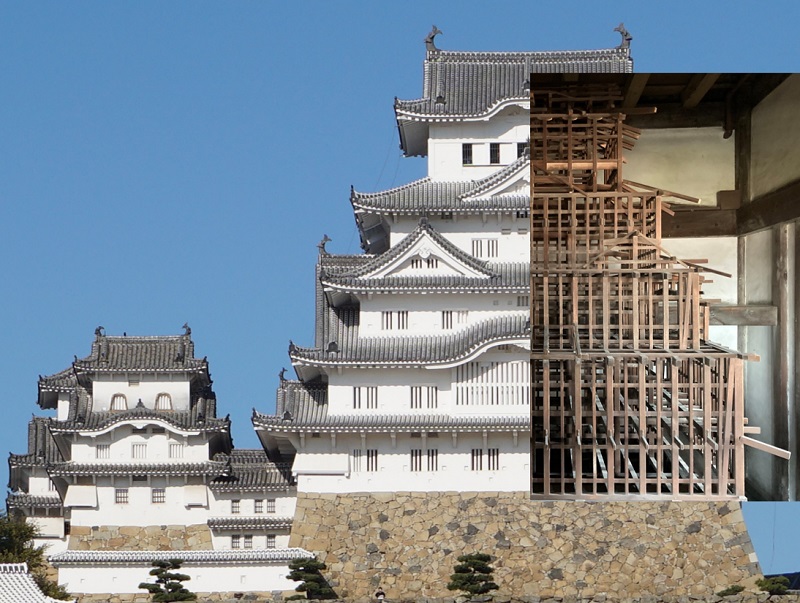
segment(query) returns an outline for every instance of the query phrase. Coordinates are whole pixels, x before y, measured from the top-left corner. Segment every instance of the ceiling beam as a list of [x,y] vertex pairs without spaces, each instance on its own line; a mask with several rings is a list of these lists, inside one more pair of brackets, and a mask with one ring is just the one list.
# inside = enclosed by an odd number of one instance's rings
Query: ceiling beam
[[624,108],[636,106],[644,90],[650,75],[645,73],[635,73],[629,80],[625,88],[622,105]]
[[737,215],[736,223],[737,227],[737,232],[740,236],[785,222],[800,219],[800,178],[778,189],[755,198],[749,203],[744,204],[736,211]]
[[662,237],[669,238],[735,236],[737,232],[736,211],[732,209],[728,210],[710,208],[683,210],[673,205],[674,215],[664,214],[662,218]]
[[697,106],[712,87],[720,76],[720,74],[694,74],[680,96],[684,108],[693,108]]
[[678,128],[701,127],[722,127],[724,123],[725,109],[724,103],[712,102],[707,102],[695,108],[687,109],[675,104],[655,103],[658,111],[654,114],[644,115],[631,115],[626,119],[626,123],[643,129]]

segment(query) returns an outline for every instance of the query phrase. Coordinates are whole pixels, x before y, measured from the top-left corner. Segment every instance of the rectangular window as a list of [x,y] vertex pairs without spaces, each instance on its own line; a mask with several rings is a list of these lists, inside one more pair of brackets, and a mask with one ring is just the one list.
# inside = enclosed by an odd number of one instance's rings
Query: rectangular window
[[400,311],[383,311],[381,314],[381,326],[382,330],[404,330],[408,328],[408,311],[404,310]]
[[462,143],[462,165],[473,165],[473,143]]
[[483,470],[483,449],[471,449],[471,471],[479,471]]
[[132,459],[145,459],[147,455],[147,443],[133,443],[132,446]]
[[411,259],[411,268],[414,269],[421,269],[423,266],[423,262],[422,258],[416,257]]
[[500,164],[500,143],[490,143],[490,164]]
[[529,296],[527,295],[519,295],[521,296],[517,296],[517,304],[515,304],[519,307],[529,307],[530,303],[529,302]]
[[115,488],[115,504],[127,504],[129,500],[129,492],[127,488]]
[[274,499],[267,499],[267,504],[266,509],[267,513],[275,514],[276,510],[276,500]]
[[446,310],[442,312],[442,329],[448,330],[453,328],[453,310]]
[[184,454],[184,443],[169,443],[169,458],[177,459],[178,458],[183,458]]
[[434,257],[427,257],[426,262],[427,268],[432,269],[438,268],[438,258]]
[[438,449],[428,449],[427,452],[427,471],[438,471]]
[[247,534],[248,535],[244,535],[244,549],[252,549],[253,547],[253,535]]
[[519,219],[528,219],[529,217],[529,211],[527,210],[519,210],[521,211],[516,211],[516,218]]
[[472,255],[478,258],[493,258],[498,256],[498,239],[472,239]]
[[410,470],[413,472],[417,472],[422,471],[423,455],[423,449],[410,449],[411,457]]
[[528,150],[529,144],[528,142],[518,142],[517,145],[517,158],[519,158],[526,154]]
[[364,408],[373,410],[378,408],[378,390],[377,386],[358,386],[353,388],[353,409],[360,409]]
[[96,459],[110,459],[110,444],[98,444],[96,447]]
[[378,449],[367,449],[367,472],[374,472],[378,471]]
[[410,391],[410,407],[413,409],[433,409],[438,408],[438,388],[435,386],[411,386]]
[[234,514],[239,514],[241,510],[241,501],[239,500],[232,500],[231,503],[231,513]]
[[262,514],[264,511],[264,501],[260,499],[256,499],[255,501],[254,499],[254,513],[257,514]]
[[359,449],[354,449],[352,457],[352,466],[351,468],[352,472],[358,472],[362,471],[362,451]]
[[241,536],[239,535],[232,535],[231,538],[231,549],[240,549],[241,547]]
[[151,503],[166,503],[166,492],[165,488],[151,488]]
[[491,471],[496,471],[500,469],[499,456],[499,448],[491,448],[487,450],[487,469]]
[[268,534],[266,537],[266,548],[268,549],[272,549],[276,548],[276,536],[273,534]]

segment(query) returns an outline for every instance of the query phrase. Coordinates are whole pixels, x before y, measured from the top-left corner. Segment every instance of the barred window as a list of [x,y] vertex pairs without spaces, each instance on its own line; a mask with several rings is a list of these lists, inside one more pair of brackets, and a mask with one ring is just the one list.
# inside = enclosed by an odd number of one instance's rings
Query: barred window
[[276,548],[276,536],[273,534],[268,534],[266,537],[266,548],[268,549],[272,549]]
[[115,504],[127,504],[129,501],[129,492],[127,488],[115,488]]
[[374,472],[378,471],[378,449],[367,449],[367,472]]
[[260,499],[258,499],[254,501],[254,513],[257,514],[262,514],[264,511],[264,501]]
[[413,472],[418,472],[422,470],[423,449],[411,449],[411,459],[410,470]]
[[353,388],[353,409],[359,409],[364,408],[373,410],[378,408],[378,390],[377,386],[358,386]]
[[274,499],[267,499],[267,507],[266,509],[267,513],[275,513],[276,511],[276,500]]
[[518,142],[517,145],[517,158],[519,158],[526,154],[527,149],[528,151],[529,143],[527,142]]
[[479,471],[483,470],[483,449],[471,449],[471,471]]
[[96,459],[110,459],[110,444],[98,444],[96,447]]
[[151,488],[151,503],[166,503],[166,492],[165,488]]
[[423,262],[422,258],[416,257],[411,259],[411,268],[416,269],[421,269],[423,266]]
[[527,210],[519,210],[521,211],[516,211],[516,218],[519,219],[528,219],[529,217],[529,211]]
[[404,330],[408,329],[408,310],[402,310],[400,311],[383,311],[381,314],[381,326],[382,330]]
[[426,259],[426,264],[427,268],[432,269],[438,268],[438,258],[431,256]]
[[232,535],[231,538],[231,549],[240,549],[241,547],[241,536],[239,535]]
[[241,509],[241,501],[239,500],[231,500],[231,513],[234,514],[239,514]]
[[473,165],[473,143],[462,143],[462,165]]
[[133,459],[143,459],[147,458],[147,443],[133,443],[131,447],[132,454],[131,455]]
[[128,410],[126,395],[119,393],[112,395],[110,411],[119,411]]
[[493,238],[480,238],[476,239],[472,239],[472,255],[478,258],[493,258],[498,256],[498,240]]
[[362,471],[362,451],[359,449],[353,449],[352,462],[351,470],[354,472],[358,472]]
[[442,313],[442,328],[445,330],[453,329],[456,325],[466,325],[468,318],[468,310],[444,310]]
[[496,471],[500,469],[499,454],[499,448],[491,448],[487,450],[487,469],[491,471]]
[[166,393],[161,393],[156,397],[155,408],[157,410],[172,410],[172,400],[170,394]]
[[490,164],[500,164],[500,143],[490,143]]
[[422,408],[433,409],[438,408],[438,388],[435,386],[411,386],[410,391],[410,407],[413,409],[424,409]]
[[245,535],[244,536],[244,549],[252,549],[253,547],[253,535],[247,534]]
[[529,296],[527,295],[519,295],[521,296],[517,296],[517,304],[515,304],[519,307],[527,307],[530,305],[529,302]]
[[428,449],[427,452],[427,471],[438,471],[438,449]]
[[169,443],[169,458],[183,458],[184,454],[184,443]]

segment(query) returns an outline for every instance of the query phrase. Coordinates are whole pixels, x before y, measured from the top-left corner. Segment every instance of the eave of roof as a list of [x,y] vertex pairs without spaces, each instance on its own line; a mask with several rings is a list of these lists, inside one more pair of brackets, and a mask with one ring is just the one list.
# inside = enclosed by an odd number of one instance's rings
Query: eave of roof
[[48,427],[52,433],[99,432],[108,430],[119,424],[135,422],[149,422],[162,424],[176,431],[188,433],[215,432],[227,432],[230,428],[230,418],[201,417],[196,410],[184,411],[171,411],[150,409],[143,406],[139,406],[124,411],[88,412],[85,417],[67,421],[60,421],[54,418],[49,418]]
[[226,467],[224,463],[212,461],[189,462],[149,463],[129,463],[105,462],[83,463],[69,461],[71,462],[56,463],[47,465],[47,471],[50,476],[78,476],[87,475],[102,476],[127,475],[176,476],[217,476],[222,474]]
[[167,560],[179,558],[187,565],[233,564],[238,563],[250,564],[264,562],[287,562],[293,559],[314,557],[312,553],[301,548],[286,548],[280,549],[206,550],[192,550],[150,551],[145,550],[125,551],[90,551],[68,550],[49,557],[49,561],[55,566],[109,564],[120,565],[133,563],[150,565],[154,560]]
[[207,520],[208,527],[213,530],[232,530],[241,529],[264,530],[289,530],[292,526],[293,517],[257,516],[252,517],[212,517]]

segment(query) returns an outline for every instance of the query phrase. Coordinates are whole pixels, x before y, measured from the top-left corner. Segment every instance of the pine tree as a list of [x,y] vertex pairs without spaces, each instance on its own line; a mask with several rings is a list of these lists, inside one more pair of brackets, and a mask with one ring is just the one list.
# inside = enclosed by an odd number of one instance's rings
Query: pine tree
[[468,595],[484,594],[492,590],[498,589],[498,585],[492,581],[493,568],[488,564],[492,559],[490,555],[477,553],[459,556],[456,560],[460,563],[454,567],[454,572],[451,576],[451,582],[446,585],[449,590],[459,590]]
[[149,574],[156,577],[155,583],[141,582],[137,588],[144,589],[154,595],[153,602],[168,602],[193,601],[197,599],[197,595],[183,587],[182,583],[191,579],[188,575],[175,572],[181,568],[182,560],[174,559],[166,561],[154,561]]
[[4,513],[0,513],[0,563],[26,563],[29,572],[40,589],[45,595],[57,599],[70,599],[71,597],[64,587],[47,578],[47,569],[44,558],[44,547],[35,547],[33,541],[39,534],[38,528],[34,524],[26,522],[24,518],[8,516]]
[[[289,564],[290,574],[286,577],[292,580],[302,582],[294,589],[299,592],[305,592],[308,599],[332,599],[336,598],[336,594],[321,574],[321,570],[326,569],[326,565],[314,558],[298,558],[293,560]],[[299,595],[291,598],[303,598]]]

